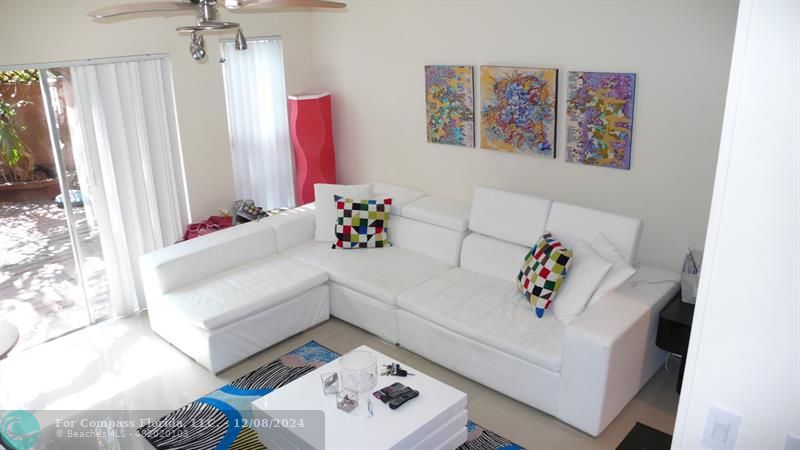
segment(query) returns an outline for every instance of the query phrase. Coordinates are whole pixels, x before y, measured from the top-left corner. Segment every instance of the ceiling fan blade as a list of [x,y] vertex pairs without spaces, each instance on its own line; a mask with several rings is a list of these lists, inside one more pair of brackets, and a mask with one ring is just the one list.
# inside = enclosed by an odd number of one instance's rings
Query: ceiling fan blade
[[270,9],[287,8],[342,8],[346,7],[346,4],[341,2],[322,0],[259,0],[252,2],[245,0],[239,1],[239,9],[244,10]]
[[193,10],[197,7],[189,2],[145,2],[141,3],[132,3],[115,5],[103,8],[90,12],[89,16],[98,19],[102,19],[131,14],[137,14],[155,12],[171,12],[189,10]]

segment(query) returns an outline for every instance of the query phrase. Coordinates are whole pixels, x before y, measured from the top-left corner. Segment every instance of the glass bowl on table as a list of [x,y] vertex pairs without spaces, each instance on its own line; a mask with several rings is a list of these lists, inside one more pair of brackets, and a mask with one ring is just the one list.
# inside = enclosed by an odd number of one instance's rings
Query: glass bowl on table
[[[377,358],[372,352],[361,350],[355,350],[341,357],[339,366],[340,372],[340,387],[344,390],[350,390],[357,393],[356,408],[355,414],[359,416],[368,417],[372,417],[372,408],[370,395],[368,394],[377,384],[378,379],[377,362]],[[363,398],[362,394],[367,394]]]
[[378,377],[377,366],[377,360],[374,354],[370,352],[361,350],[357,350],[349,353],[341,357],[340,364],[340,381],[343,388],[351,389],[357,392],[362,393],[366,392],[376,386]]

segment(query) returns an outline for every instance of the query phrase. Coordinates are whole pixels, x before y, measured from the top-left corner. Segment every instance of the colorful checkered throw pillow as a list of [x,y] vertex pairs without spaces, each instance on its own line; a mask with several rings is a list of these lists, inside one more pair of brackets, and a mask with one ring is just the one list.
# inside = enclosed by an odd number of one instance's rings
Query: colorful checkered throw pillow
[[334,195],[337,213],[337,220],[335,228],[336,241],[331,248],[351,249],[358,248],[379,248],[391,246],[388,237],[388,229],[392,198],[386,198],[379,200],[372,199],[366,200],[355,200]]
[[566,248],[548,232],[545,232],[535,245],[531,249],[526,256],[517,278],[517,286],[535,309],[536,315],[541,318],[545,310],[550,306],[559,290],[563,281],[567,274],[568,267],[573,255],[572,251]]

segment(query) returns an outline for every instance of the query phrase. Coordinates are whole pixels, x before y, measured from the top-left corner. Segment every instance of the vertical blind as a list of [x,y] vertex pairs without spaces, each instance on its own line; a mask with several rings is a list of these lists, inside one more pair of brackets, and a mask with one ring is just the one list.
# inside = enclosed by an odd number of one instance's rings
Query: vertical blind
[[144,302],[143,290],[138,261],[143,254],[178,241],[188,220],[188,210],[169,65],[166,59],[147,60],[71,67],[71,75],[74,97],[68,106],[69,124],[76,153],[77,170],[85,176],[98,223],[114,312],[118,315],[125,315],[140,309]]

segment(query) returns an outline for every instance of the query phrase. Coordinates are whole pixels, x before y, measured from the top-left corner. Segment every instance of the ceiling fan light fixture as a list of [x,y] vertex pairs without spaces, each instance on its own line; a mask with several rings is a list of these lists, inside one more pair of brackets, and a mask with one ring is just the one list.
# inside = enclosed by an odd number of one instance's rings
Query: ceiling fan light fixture
[[204,59],[206,55],[204,37],[196,31],[191,34],[190,54],[194,60],[199,61]]
[[248,46],[247,40],[242,31],[240,27],[237,33],[235,39],[235,49],[239,51],[246,50],[247,50]]
[[90,12],[88,16],[98,19],[105,19],[114,17],[152,13],[161,13],[166,16],[176,13],[194,11],[196,19],[195,24],[176,28],[177,32],[184,35],[191,35],[190,50],[191,57],[197,61],[203,60],[208,56],[202,32],[236,32],[235,41],[235,49],[239,51],[248,50],[248,41],[238,23],[222,20],[219,13],[221,10],[234,11],[238,10],[259,12],[278,11],[283,9],[304,8],[345,8],[346,4],[338,1],[322,0],[156,0],[150,0],[131,3],[122,3],[104,7]]

